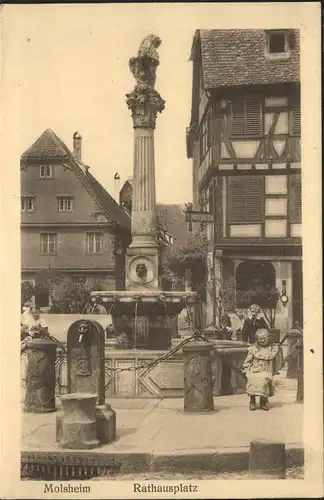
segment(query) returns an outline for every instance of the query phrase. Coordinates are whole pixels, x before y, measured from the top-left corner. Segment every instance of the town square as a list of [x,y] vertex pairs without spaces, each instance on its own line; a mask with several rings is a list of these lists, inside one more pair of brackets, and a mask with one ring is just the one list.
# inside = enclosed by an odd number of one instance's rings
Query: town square
[[[160,494],[199,497],[199,481],[278,480],[304,482],[307,456],[305,445],[305,354],[312,351],[305,342],[305,289],[304,228],[303,127],[301,71],[301,30],[288,23],[248,27],[213,26],[207,28],[191,19],[178,37],[160,22],[145,21],[137,30],[102,18],[92,23],[93,10],[89,7],[89,18],[74,20],[75,37],[69,34],[69,20],[83,5],[53,9],[53,27],[59,26],[56,37],[45,31],[31,26],[24,50],[31,69],[26,72],[25,88],[36,85],[21,112],[24,118],[33,109],[35,123],[23,137],[20,153],[20,482],[28,487],[32,482],[41,483],[46,498],[67,493],[90,495],[92,485],[131,481],[129,495]],[[46,53],[48,57],[37,91],[37,64]],[[116,13],[113,6],[97,6]]]

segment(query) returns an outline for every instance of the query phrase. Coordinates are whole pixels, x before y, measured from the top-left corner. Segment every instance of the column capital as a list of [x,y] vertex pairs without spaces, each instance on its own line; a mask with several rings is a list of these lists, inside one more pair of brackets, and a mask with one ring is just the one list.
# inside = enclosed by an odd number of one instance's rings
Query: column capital
[[157,113],[163,111],[165,106],[165,102],[157,91],[148,85],[142,84],[144,85],[137,85],[131,93],[126,95],[126,101],[128,108],[132,111],[133,125],[134,128],[155,128]]

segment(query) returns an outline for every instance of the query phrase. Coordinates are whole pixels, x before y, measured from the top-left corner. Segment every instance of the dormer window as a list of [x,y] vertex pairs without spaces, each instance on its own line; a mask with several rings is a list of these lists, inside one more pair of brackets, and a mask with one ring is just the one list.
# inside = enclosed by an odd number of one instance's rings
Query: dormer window
[[40,168],[40,178],[44,179],[51,178],[52,178],[52,165],[41,165]]
[[288,32],[282,31],[277,31],[267,31],[267,40],[266,55],[271,58],[285,58],[289,57],[290,53],[289,40]]

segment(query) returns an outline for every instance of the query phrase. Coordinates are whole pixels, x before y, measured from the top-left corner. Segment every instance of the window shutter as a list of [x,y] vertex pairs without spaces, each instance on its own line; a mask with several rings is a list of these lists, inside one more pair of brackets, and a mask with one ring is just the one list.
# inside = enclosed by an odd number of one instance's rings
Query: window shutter
[[246,134],[251,135],[259,135],[261,132],[261,121],[260,102],[259,98],[256,97],[252,98],[248,98],[246,101]]
[[301,223],[302,219],[302,205],[301,182],[301,177],[300,173],[295,175],[290,175],[289,178],[289,218],[291,223]]
[[298,102],[293,102],[292,107],[292,134],[295,135],[301,135],[301,116],[300,103]]
[[231,112],[232,110],[232,135],[260,135],[261,131],[261,102],[259,96],[252,96],[236,101],[232,101]]
[[245,130],[245,102],[246,101],[243,100],[239,101],[233,101],[232,104],[231,108],[232,112],[232,135],[240,135],[244,134]]
[[247,222],[254,223],[260,222],[263,214],[262,208],[263,204],[263,181],[261,176],[246,177],[241,176],[229,178],[229,222],[234,224],[237,223]]

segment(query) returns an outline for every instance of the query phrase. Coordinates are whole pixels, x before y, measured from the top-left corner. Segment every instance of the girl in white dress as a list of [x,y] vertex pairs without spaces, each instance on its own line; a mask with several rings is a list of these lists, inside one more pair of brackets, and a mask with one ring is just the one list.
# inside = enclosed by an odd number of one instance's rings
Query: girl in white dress
[[255,335],[255,343],[248,348],[248,353],[243,365],[243,370],[245,373],[247,378],[246,391],[250,398],[250,410],[256,410],[256,396],[260,396],[260,409],[264,410],[268,410],[268,398],[274,395],[273,375],[274,373],[274,361],[279,351],[279,346],[272,343],[270,332],[266,329],[258,329]]

